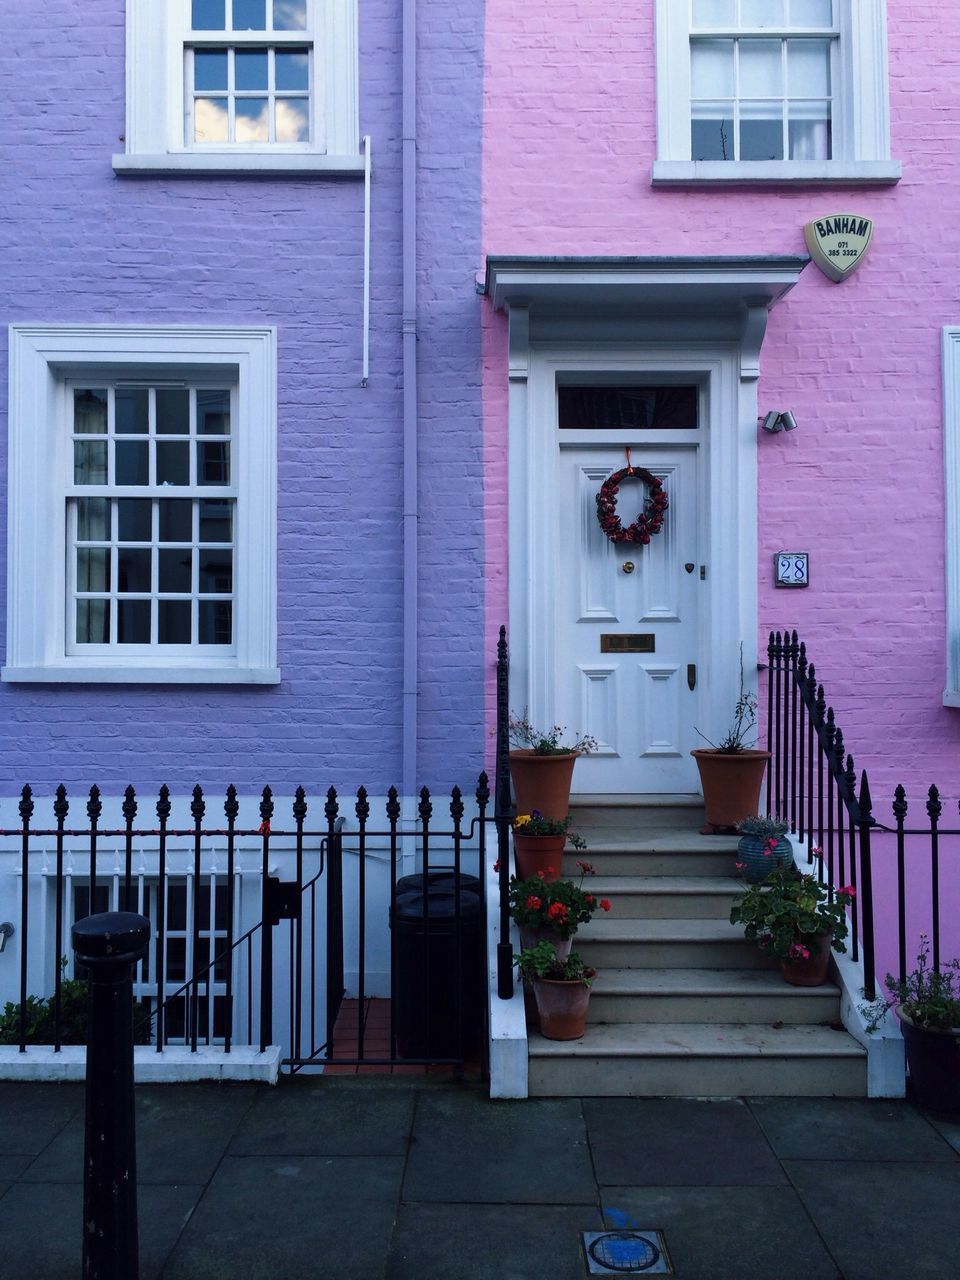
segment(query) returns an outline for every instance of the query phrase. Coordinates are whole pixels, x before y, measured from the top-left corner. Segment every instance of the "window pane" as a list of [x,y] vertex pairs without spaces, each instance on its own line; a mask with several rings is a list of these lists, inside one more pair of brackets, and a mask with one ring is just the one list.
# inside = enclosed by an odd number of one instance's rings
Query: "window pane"
[[783,95],[782,42],[778,41],[739,41],[739,90],[741,98],[773,97]]
[[309,142],[309,119],[308,102],[304,99],[277,99],[275,106],[275,138],[278,143]]
[[149,542],[152,538],[151,503],[150,499],[118,499],[117,503],[118,515],[118,539],[122,542]]
[[199,601],[199,644],[220,644],[227,645],[232,643],[232,603],[228,601]]
[[194,53],[194,89],[199,90],[219,90],[226,91],[228,87],[228,53],[226,49],[196,49]]
[[192,501],[185,499],[161,499],[159,505],[159,542],[192,542]]
[[691,154],[693,160],[734,160],[734,134],[732,113],[729,104],[699,103],[694,105],[691,133]]
[[192,0],[192,30],[225,30],[225,0]]
[[230,480],[230,467],[229,442],[203,442],[197,444],[197,483],[205,485],[229,484]]
[[266,5],[265,0],[233,0],[233,30],[264,30],[266,26]]
[[77,499],[78,526],[77,535],[79,541],[99,541],[108,540],[110,536],[108,499],[104,498]]
[[805,103],[799,111],[794,103],[790,107],[789,134],[790,160],[823,160],[831,158],[831,128],[829,103]]
[[791,98],[796,97],[823,98],[830,94],[830,42],[818,40],[791,40],[786,42],[788,63],[788,93]]
[[138,548],[120,547],[118,551],[118,590],[122,593],[147,592],[151,591],[151,560],[152,554],[150,548]]
[[185,883],[168,883],[167,920],[167,927],[174,930],[182,930],[186,928],[186,919],[187,897]]
[[156,446],[157,484],[185,485],[189,483],[189,462],[190,442],[186,441],[158,441]]
[[730,27],[736,24],[736,0],[693,0],[693,27]]
[[206,390],[197,392],[197,434],[230,435],[230,392],[226,390]]
[[748,28],[782,27],[785,21],[784,0],[741,0],[741,26]]
[[107,442],[94,440],[86,441],[76,440],[74,444],[74,480],[76,484],[105,484],[107,480]]
[[740,137],[740,160],[783,160],[783,128],[780,105],[776,103],[753,103],[741,108]]
[[198,142],[224,142],[228,140],[228,115],[226,99],[198,98],[194,104],[194,140]]
[[230,893],[227,885],[217,882],[215,896],[215,929],[222,931],[226,931],[230,917]]
[[148,430],[148,392],[146,388],[118,389],[115,393],[115,429],[118,434],[146,434]]
[[204,543],[228,543],[232,541],[232,503],[221,500],[208,500],[199,502],[200,511],[199,522],[199,542]]
[[192,585],[192,551],[187,548],[172,550],[160,550],[158,554],[159,558],[159,592],[164,593],[190,593]]
[[790,24],[799,27],[830,27],[833,23],[832,0],[790,0],[789,7]]
[[705,40],[693,43],[691,47],[691,92],[695,98],[733,98],[735,91],[734,68],[734,40]]
[[110,602],[105,600],[77,600],[77,619],[76,640],[78,644],[109,644],[110,634]]
[[307,90],[309,86],[309,56],[306,48],[286,51],[277,51],[275,55],[275,86],[277,90]]
[[178,601],[160,600],[158,604],[158,643],[163,644],[182,644],[186,645],[191,643],[191,601]]
[[74,431],[78,434],[98,434],[105,435],[107,431],[107,393],[105,389],[91,390],[74,390]]
[[698,425],[698,389],[695,385],[679,386],[564,386],[558,388],[559,429],[696,429]]
[[120,600],[118,604],[118,642],[123,643],[144,645],[150,643],[150,626],[151,604],[150,600]]
[[145,485],[149,483],[149,446],[147,441],[117,440],[115,446],[115,483],[119,485]]
[[269,141],[269,124],[267,99],[238,99],[235,105],[235,125],[236,141],[241,142]]
[[199,591],[204,594],[232,592],[232,552],[228,550],[211,551],[207,550],[200,553],[199,575]]
[[156,430],[158,434],[189,434],[189,391],[185,389],[158,389],[156,393]]
[[79,548],[77,552],[77,590],[81,592],[110,591],[110,549]]
[[253,90],[267,91],[268,87],[268,53],[266,49],[238,50],[235,54],[235,87],[238,91]]
[[275,30],[306,30],[307,24],[307,5],[306,0],[273,0],[273,25]]
[[183,981],[186,977],[186,938],[172,938],[167,939],[167,957],[166,976],[168,981],[175,982]]

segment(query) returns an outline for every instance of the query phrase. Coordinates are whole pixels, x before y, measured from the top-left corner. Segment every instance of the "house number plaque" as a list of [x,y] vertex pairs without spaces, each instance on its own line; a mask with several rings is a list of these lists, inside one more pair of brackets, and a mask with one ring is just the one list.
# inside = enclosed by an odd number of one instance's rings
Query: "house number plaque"
[[602,653],[655,653],[655,635],[651,633],[633,634],[601,633],[600,640],[600,649]]

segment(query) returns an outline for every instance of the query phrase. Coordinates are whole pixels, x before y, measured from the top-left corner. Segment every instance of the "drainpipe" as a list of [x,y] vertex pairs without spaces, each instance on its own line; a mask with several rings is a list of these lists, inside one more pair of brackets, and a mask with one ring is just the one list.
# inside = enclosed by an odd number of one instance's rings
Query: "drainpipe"
[[402,263],[403,475],[403,681],[402,708],[402,795],[415,800],[412,809],[416,812],[418,712],[418,615],[418,546],[417,323],[416,92],[416,0],[402,0]]

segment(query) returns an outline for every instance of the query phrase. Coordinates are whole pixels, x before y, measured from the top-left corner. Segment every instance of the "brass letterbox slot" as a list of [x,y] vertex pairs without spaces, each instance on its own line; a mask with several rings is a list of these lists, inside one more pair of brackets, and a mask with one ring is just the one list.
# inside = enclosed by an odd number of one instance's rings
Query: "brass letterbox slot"
[[651,633],[631,634],[601,633],[600,640],[600,649],[602,653],[655,653],[655,635]]

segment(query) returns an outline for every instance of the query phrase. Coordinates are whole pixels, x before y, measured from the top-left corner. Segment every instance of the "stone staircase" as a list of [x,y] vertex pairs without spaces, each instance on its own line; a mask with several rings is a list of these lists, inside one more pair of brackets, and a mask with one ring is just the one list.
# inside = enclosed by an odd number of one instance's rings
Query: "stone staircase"
[[531,1096],[866,1096],[866,1053],[839,1023],[839,989],[832,984],[819,988],[793,987],[783,981],[778,965],[745,941],[741,927],[729,924],[729,906],[741,887],[734,870],[735,838],[701,835],[702,809],[692,806],[630,807],[599,803],[573,806],[571,826],[589,841],[586,854],[567,856],[564,871],[573,877],[579,855],[597,869],[588,886],[599,897],[610,898],[611,911],[579,930],[573,947],[600,972],[592,991],[588,1030],[581,1042],[548,1041],[531,1028],[529,1038],[529,1091]]

